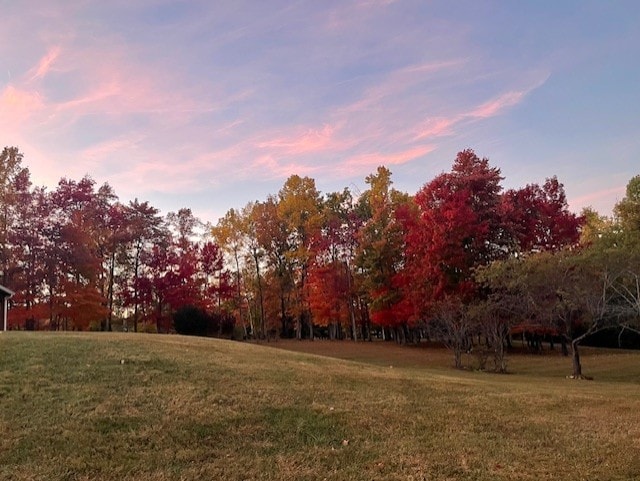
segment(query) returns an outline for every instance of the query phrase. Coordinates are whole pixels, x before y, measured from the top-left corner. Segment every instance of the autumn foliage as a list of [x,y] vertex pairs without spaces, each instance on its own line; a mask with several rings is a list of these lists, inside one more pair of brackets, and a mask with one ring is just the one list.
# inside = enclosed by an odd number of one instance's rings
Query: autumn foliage
[[[510,293],[478,273],[502,261],[529,258],[541,252],[557,252],[609,238],[604,232],[625,232],[625,240],[636,227],[636,184],[631,183],[630,192],[617,210],[626,227],[612,231],[611,223],[588,211],[583,218],[569,211],[563,186],[555,176],[517,189],[503,190],[501,171],[469,149],[458,152],[450,170],[434,177],[412,196],[394,189],[390,171],[382,166],[364,180],[368,188],[355,197],[349,189],[322,195],[311,178],[292,175],[277,194],[230,211],[214,226],[204,225],[187,207],[163,216],[146,201],[121,202],[108,184],[99,186],[88,176],[77,181],[63,178],[53,191],[31,185],[29,169],[22,166],[23,156],[16,148],[5,148],[0,155],[0,282],[16,292],[11,301],[10,327],[20,329],[116,329],[173,332],[175,314],[188,307],[213,315],[231,316],[244,337],[267,338],[276,336],[369,339],[376,336],[404,341],[430,336],[448,340],[482,335],[486,342],[508,333],[514,314],[506,314],[502,306],[514,300]],[[464,328],[468,334],[453,333]]]
[[199,240],[195,230],[199,223],[188,208],[161,218],[157,209],[137,200],[123,205],[108,184],[98,186],[88,175],[79,181],[63,178],[52,192],[31,185],[29,171],[22,166],[23,155],[16,148],[5,148],[0,155],[0,204],[2,208],[2,223],[0,227],[1,283],[16,292],[11,302],[10,328],[23,329],[85,330],[90,329],[125,329],[137,330],[140,324],[153,326],[153,331],[172,331],[171,314],[183,305],[194,304],[213,311],[224,311],[229,294],[229,274],[223,263],[223,256],[218,246],[205,240]]

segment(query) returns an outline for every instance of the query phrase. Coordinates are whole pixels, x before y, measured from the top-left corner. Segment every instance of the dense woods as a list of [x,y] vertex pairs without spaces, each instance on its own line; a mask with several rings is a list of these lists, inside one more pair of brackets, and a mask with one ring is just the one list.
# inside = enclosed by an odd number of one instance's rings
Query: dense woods
[[476,352],[479,365],[503,372],[507,369],[506,350],[514,335],[535,347],[543,340],[556,343],[573,358],[573,376],[581,377],[579,345],[595,333],[610,330],[623,342],[626,333],[639,331],[640,306],[640,175],[630,180],[625,197],[617,205],[612,219],[587,209],[579,216],[569,211],[562,183],[554,177],[513,190],[503,190],[500,170],[470,149],[458,153],[449,172],[441,173],[412,195],[394,189],[390,170],[382,166],[366,178],[367,189],[356,197],[349,189],[322,194],[312,178],[291,175],[276,194],[230,210],[214,226],[204,225],[187,207],[163,216],[145,201],[121,202],[109,184],[99,185],[89,177],[78,180],[62,178],[54,191],[33,185],[19,149],[7,146],[0,155],[0,282],[17,293],[11,300],[10,329],[173,331],[179,324],[181,331],[261,339],[283,337],[367,340],[380,338],[412,343],[427,339],[443,343],[453,351],[456,367],[463,367],[462,353]]

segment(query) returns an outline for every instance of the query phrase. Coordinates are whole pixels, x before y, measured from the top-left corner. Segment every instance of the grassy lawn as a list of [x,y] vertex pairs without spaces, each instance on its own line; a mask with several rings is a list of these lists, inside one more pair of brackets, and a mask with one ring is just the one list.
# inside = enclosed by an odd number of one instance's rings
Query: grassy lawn
[[398,347],[388,344],[291,343],[279,341],[268,346],[175,336],[119,334],[21,333],[0,333],[0,480],[428,480],[640,480],[640,353],[586,350],[584,356],[585,373],[595,377],[594,381],[565,380],[571,362],[558,355],[510,357],[510,376],[450,370],[451,356],[446,350]]

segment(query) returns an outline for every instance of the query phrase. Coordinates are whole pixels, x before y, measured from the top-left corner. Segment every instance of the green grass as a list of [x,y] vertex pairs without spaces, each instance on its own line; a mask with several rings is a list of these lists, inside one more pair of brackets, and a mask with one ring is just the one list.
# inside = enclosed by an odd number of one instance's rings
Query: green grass
[[[558,356],[511,356],[510,367],[517,374],[501,375],[451,370],[448,352],[375,346],[377,356],[367,354],[368,346],[345,343],[340,349],[351,361],[219,340],[157,335],[16,333],[0,333],[0,480],[9,480],[399,480],[640,480],[640,354],[590,350],[584,352],[585,373],[595,376],[595,381],[567,381],[568,360]],[[313,348],[300,343],[298,349]]]

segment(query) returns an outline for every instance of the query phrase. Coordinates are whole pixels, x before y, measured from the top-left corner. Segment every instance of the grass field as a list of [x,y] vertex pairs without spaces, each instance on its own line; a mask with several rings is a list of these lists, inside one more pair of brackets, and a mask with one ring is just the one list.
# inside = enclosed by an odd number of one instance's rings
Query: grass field
[[460,480],[640,480],[640,353],[586,350],[583,368],[595,381],[568,381],[569,360],[556,355],[510,357],[510,369],[516,374],[498,375],[450,369],[451,354],[439,349],[398,347],[387,343],[275,342],[267,346],[179,336],[118,334],[0,333],[0,480],[8,480]]

